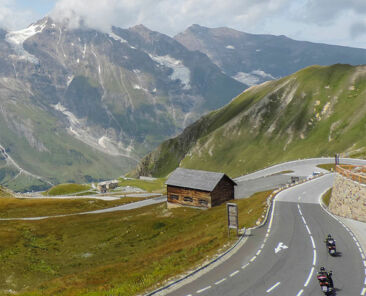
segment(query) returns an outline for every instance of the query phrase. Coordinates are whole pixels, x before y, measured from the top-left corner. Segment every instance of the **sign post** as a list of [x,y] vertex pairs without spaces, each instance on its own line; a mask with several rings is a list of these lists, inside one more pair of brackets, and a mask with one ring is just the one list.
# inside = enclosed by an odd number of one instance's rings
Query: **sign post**
[[236,229],[237,237],[238,235],[238,226],[239,228],[238,221],[238,211],[237,204],[233,203],[227,203],[227,208],[228,226],[228,235],[230,238],[230,229]]
[[339,154],[335,154],[335,165],[339,165],[340,163],[340,155]]

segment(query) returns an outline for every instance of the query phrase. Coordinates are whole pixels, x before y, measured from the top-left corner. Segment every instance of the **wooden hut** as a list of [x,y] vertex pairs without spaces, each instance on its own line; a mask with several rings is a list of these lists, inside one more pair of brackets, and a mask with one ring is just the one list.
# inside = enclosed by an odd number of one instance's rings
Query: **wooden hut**
[[179,168],[178,167],[170,176],[166,182],[167,188],[167,199],[168,205],[179,205],[199,207],[210,208],[221,204],[229,200],[234,199],[234,188],[237,184],[225,174],[221,173],[212,172]]

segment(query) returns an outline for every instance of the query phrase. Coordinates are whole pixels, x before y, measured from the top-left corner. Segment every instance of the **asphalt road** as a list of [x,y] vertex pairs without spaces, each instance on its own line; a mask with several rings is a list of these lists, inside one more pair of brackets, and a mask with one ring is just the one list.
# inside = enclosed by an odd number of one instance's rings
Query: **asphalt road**
[[[314,159],[310,159],[293,161],[273,166],[235,179],[237,185],[235,189],[235,198],[238,199],[250,197],[254,193],[278,188],[290,183],[291,179],[291,176],[297,176],[301,179],[305,179],[309,176],[313,174],[313,172],[328,172],[317,167],[318,164],[334,163],[334,158],[316,158]],[[366,161],[343,158],[339,160],[345,164],[361,164],[366,165]],[[293,171],[292,173],[280,174],[280,173],[286,171]]]
[[[226,261],[202,276],[168,294],[172,296],[202,295],[219,296],[250,296],[273,295],[281,296],[322,295],[316,277],[316,272],[322,265],[334,272],[333,280],[337,289],[336,295],[355,296],[365,292],[366,261],[362,260],[360,249],[347,229],[322,209],[318,201],[323,192],[332,185],[334,175],[325,176],[284,191],[277,196],[270,220],[266,226],[253,231],[246,244]],[[332,234],[336,240],[340,256],[334,258],[329,256],[323,241],[328,232]],[[274,252],[277,247],[278,253]]]

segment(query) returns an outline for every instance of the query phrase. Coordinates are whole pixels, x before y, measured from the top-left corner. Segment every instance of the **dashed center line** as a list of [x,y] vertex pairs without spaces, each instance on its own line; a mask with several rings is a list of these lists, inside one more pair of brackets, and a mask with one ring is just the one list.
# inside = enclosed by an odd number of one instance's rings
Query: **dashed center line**
[[230,274],[230,277],[232,277],[238,274],[239,272],[239,270],[237,270],[233,272]]
[[220,280],[215,283],[215,285],[218,285],[224,282],[225,280],[226,282],[226,278],[224,278]]
[[267,290],[266,292],[269,293],[279,286],[280,284],[280,282],[277,282],[277,283]]
[[197,291],[198,294],[203,292],[211,288],[211,286],[208,286],[202,289],[198,290]]
[[315,269],[313,266],[306,281],[304,285],[304,287],[307,287],[313,275]]

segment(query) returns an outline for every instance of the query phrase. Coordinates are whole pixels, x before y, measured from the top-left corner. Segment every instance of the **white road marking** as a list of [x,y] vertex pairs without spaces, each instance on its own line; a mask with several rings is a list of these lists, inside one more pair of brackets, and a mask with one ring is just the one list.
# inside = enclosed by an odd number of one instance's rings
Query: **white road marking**
[[222,283],[227,279],[225,278],[224,278],[220,280],[215,283],[215,285],[218,285]]
[[211,288],[211,286],[208,286],[204,288],[196,291],[198,294],[203,292]]
[[267,290],[266,292],[269,293],[274,290],[274,289],[280,285],[280,282],[277,282],[277,283]]
[[313,251],[313,266],[315,266],[316,265],[317,253],[315,248]]
[[306,228],[309,234],[310,236],[311,234],[311,232],[307,224],[306,227]]
[[312,243],[313,249],[317,248],[316,247],[315,244],[313,237],[314,236],[310,236]]
[[272,225],[273,219],[275,208],[276,201],[274,199],[273,204],[273,206],[271,215],[271,219],[268,230],[270,231]]
[[273,250],[275,250],[275,254],[279,253],[282,249],[283,250],[288,249],[288,246],[287,246],[281,242],[280,242],[276,248]]
[[297,294],[296,296],[301,296],[303,294],[304,290],[302,288]]
[[260,248],[263,249],[265,245],[264,243],[263,243]]
[[256,256],[254,256],[250,261],[250,262],[254,262],[256,258]]
[[229,275],[231,276],[229,277],[232,277],[239,273],[241,271],[237,270],[235,271]]
[[310,282],[315,269],[313,266],[306,281],[304,285],[304,287],[307,287],[309,283]]
[[248,263],[244,265],[240,268],[244,269],[250,264]]
[[261,253],[261,249],[257,251],[256,256],[257,256]]
[[362,288],[364,289],[362,290],[360,295],[363,296],[366,294],[366,288]]

